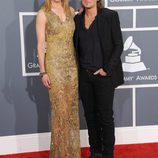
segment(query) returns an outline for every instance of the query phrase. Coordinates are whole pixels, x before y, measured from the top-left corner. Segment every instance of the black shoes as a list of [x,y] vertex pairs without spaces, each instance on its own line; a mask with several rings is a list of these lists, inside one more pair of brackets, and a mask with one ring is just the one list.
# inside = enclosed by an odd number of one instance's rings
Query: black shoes
[[91,153],[90,157],[88,158],[113,158],[113,156],[111,155],[107,155],[100,153]]
[[91,153],[91,154],[89,158],[102,158],[102,154],[100,153]]

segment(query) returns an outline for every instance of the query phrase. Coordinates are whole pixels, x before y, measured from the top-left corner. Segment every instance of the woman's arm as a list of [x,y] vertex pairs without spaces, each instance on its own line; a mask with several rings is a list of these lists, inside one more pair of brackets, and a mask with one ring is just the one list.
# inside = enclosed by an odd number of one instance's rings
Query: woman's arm
[[43,74],[42,79],[42,81],[45,87],[50,88],[50,80],[46,72],[45,65],[45,36],[46,22],[46,18],[45,14],[43,10],[40,10],[37,15],[36,24],[37,41],[38,59],[39,64],[40,66],[40,73],[42,73]]
[[46,18],[44,12],[41,10],[40,10],[37,15],[36,24],[37,41],[38,59],[40,67],[40,72],[45,72],[44,60],[45,56],[45,34]]

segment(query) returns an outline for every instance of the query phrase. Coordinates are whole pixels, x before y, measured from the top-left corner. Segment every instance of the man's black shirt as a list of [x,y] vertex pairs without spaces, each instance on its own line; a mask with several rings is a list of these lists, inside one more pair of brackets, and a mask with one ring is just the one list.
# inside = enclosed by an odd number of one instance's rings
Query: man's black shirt
[[88,29],[85,26],[84,17],[82,20],[82,25],[81,29],[79,33],[79,42],[80,52],[79,59],[80,67],[87,69],[93,70],[95,71],[99,69],[100,68],[102,68],[103,64],[103,59],[102,55],[101,48],[98,35],[97,28],[97,15],[94,20]]

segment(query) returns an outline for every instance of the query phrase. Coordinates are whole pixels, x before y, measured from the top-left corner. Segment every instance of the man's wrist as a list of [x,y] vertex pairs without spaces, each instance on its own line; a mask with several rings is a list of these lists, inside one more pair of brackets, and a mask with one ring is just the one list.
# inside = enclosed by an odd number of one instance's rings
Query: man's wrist
[[107,69],[103,68],[103,70],[106,74],[106,76],[110,76],[110,74]]

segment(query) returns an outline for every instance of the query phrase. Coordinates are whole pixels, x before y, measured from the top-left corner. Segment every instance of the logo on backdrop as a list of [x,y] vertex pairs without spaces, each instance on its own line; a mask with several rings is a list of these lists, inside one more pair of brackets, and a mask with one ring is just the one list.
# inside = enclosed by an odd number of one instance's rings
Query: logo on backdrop
[[146,66],[144,64],[141,60],[141,55],[142,51],[141,51],[140,47],[139,47],[135,44],[133,40],[133,36],[129,36],[126,40],[124,44],[124,50],[125,52],[129,52],[125,57],[125,63],[122,64],[123,68],[123,71],[126,72],[135,72],[147,70]]
[[130,6],[134,5],[134,6],[149,5],[158,5],[158,1],[156,0],[108,0],[108,6]]
[[[132,35],[130,35],[125,39],[124,46],[123,60],[124,62],[122,63],[123,71],[125,72],[124,75],[124,79],[125,83],[130,84],[146,84],[152,82],[153,84],[154,80],[156,83],[158,79],[157,74],[155,74],[154,67],[151,68],[153,69],[148,68],[142,59],[142,56],[142,55],[147,53],[148,52],[144,52],[146,47],[144,44],[143,40],[140,41],[138,45],[137,42],[135,34]],[[146,57],[147,56],[143,56],[145,59]],[[143,45],[143,49],[142,47]]]

